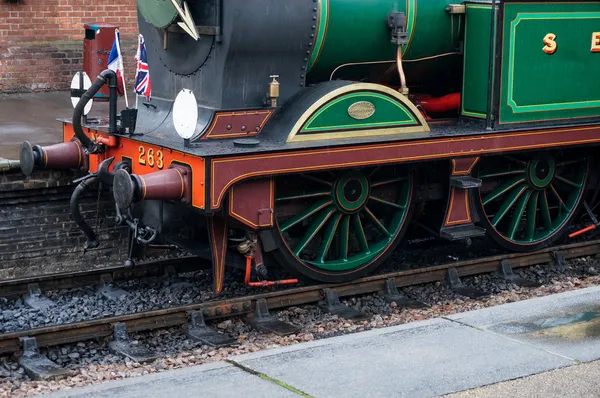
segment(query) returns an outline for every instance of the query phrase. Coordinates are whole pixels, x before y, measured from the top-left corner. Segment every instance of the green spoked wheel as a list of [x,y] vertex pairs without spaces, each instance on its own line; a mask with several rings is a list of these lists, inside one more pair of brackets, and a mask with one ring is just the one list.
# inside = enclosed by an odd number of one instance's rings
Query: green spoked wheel
[[571,154],[547,154],[496,157],[483,159],[479,166],[479,177],[482,181],[476,206],[479,212],[480,218],[490,236],[503,247],[516,251],[533,251],[547,246],[563,235],[578,209],[582,199],[588,174],[589,159]]
[[276,227],[274,233],[279,249],[275,254],[278,261],[297,274],[317,281],[329,283],[349,281],[371,272],[389,256],[406,231],[410,214],[413,189],[413,176],[406,168],[388,166],[344,171],[314,173],[282,177],[276,180],[276,201],[275,205]]

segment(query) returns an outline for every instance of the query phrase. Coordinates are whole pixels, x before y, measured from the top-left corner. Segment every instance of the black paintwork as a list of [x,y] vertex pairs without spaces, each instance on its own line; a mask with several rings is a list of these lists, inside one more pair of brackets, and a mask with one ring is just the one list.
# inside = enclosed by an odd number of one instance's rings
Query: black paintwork
[[[215,36],[203,35],[197,42],[186,33],[169,30],[166,51],[163,43],[164,31],[151,26],[138,12],[139,29],[146,41],[152,89],[152,107],[140,106],[136,133],[149,134],[164,141],[179,138],[174,130],[169,112],[178,93],[185,88],[194,91],[199,107],[199,118],[196,134],[202,132],[208,125],[215,110],[259,108],[264,106],[271,74],[279,75],[280,89],[280,103],[284,103],[305,84],[304,70],[311,47],[313,18],[316,14],[314,2],[305,0],[231,0],[223,3],[221,13],[222,41],[218,43]],[[190,2],[191,13],[198,26],[215,26],[217,17],[216,0]]]

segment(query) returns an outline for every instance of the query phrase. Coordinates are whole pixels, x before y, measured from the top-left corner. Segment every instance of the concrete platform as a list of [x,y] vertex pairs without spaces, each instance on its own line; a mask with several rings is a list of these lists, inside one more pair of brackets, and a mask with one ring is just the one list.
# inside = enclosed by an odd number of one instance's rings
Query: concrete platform
[[[29,141],[33,144],[46,145],[61,142],[62,138],[62,124],[55,119],[62,117],[72,117],[73,111],[70,98],[70,92],[50,92],[46,93],[35,93],[0,95],[0,158],[18,159],[18,152],[20,144],[24,141]],[[89,116],[108,116],[108,103],[95,102]],[[128,98],[131,107],[135,103],[135,94],[129,93]],[[118,109],[125,108],[124,98],[119,98]]]
[[[216,365],[206,365],[49,394],[53,397],[165,397],[198,395],[216,397],[309,396],[318,397],[429,397],[465,391],[463,396],[480,396],[472,389],[538,374],[543,379],[543,372],[554,370],[575,372],[581,380],[589,380],[591,385],[580,386],[580,391],[592,391],[598,383],[598,365],[594,364],[584,367],[578,363],[600,359],[600,286],[582,290],[426,321],[242,355]],[[569,382],[554,383],[564,389],[546,389],[544,397],[572,396],[574,379]],[[514,396],[502,391],[515,391],[515,385],[502,383],[484,389],[485,396]],[[539,378],[526,383],[542,383]],[[563,380],[559,374],[552,377]]]

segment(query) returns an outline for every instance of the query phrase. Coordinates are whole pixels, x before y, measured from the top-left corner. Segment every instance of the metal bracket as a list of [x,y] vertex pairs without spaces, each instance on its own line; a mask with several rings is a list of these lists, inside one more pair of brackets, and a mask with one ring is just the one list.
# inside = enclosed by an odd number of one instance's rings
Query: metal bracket
[[116,323],[112,324],[114,340],[109,343],[109,348],[113,353],[124,356],[138,363],[147,362],[159,358],[158,354],[149,350],[145,347],[141,346],[132,346],[129,339],[127,329],[125,323]]
[[224,334],[222,334],[208,327],[205,322],[204,317],[201,311],[193,311],[189,313],[190,321],[190,327],[188,330],[187,335],[193,340],[198,341],[211,346],[216,347],[228,345],[234,343],[236,340]]
[[112,276],[109,274],[104,274],[100,276],[101,283],[98,287],[97,291],[103,296],[111,300],[115,301],[119,301],[123,297],[128,295],[126,291],[115,286],[113,280]]
[[395,278],[390,278],[386,280],[384,286],[384,299],[388,302],[392,302],[396,303],[398,307],[405,308],[409,308],[416,309],[428,307],[426,304],[410,299],[404,295],[399,292],[397,286]]
[[281,321],[272,315],[270,314],[265,298],[256,301],[256,305],[254,314],[249,320],[250,325],[261,332],[278,334],[276,335],[283,336],[299,333],[299,328],[287,323]]
[[61,367],[39,353],[37,342],[35,337],[20,337],[20,341],[23,347],[23,355],[18,359],[19,364],[30,378],[34,380],[58,380],[69,376],[73,373],[69,370]]
[[319,303],[319,307],[322,311],[333,314],[346,319],[356,321],[369,319],[371,316],[359,311],[341,304],[339,297],[336,292],[329,288],[325,288],[323,291],[324,297],[324,301]]
[[487,293],[479,289],[468,287],[463,284],[460,279],[456,268],[449,268],[447,272],[447,281],[452,291],[460,295],[475,299],[484,297],[488,295]]
[[408,44],[408,33],[406,29],[407,23],[406,16],[404,12],[391,12],[387,18],[387,22],[388,28],[392,31],[391,38],[391,42],[399,46]]
[[502,260],[499,268],[498,273],[503,279],[510,282],[522,287],[538,287],[542,285],[537,282],[524,278],[518,277],[513,271],[513,266],[506,260]]
[[568,266],[564,253],[559,251],[553,251],[552,250],[551,255],[553,259],[553,265],[557,268],[563,270],[568,268]]
[[41,310],[45,310],[49,308],[54,306],[55,304],[52,300],[42,294],[40,287],[37,283],[33,283],[28,285],[28,294],[24,298],[25,303],[30,307],[34,309]]

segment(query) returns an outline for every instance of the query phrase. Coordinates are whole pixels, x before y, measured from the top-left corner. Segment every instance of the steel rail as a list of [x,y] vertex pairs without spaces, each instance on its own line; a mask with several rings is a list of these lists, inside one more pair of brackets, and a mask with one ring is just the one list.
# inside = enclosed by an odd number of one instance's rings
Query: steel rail
[[11,297],[29,293],[30,286],[35,285],[42,291],[66,289],[88,286],[105,283],[108,276],[112,282],[135,279],[164,276],[169,273],[190,272],[205,268],[202,263],[207,261],[197,256],[184,256],[162,259],[157,259],[141,262],[134,267],[114,266],[85,271],[60,273],[5,280],[0,280],[0,297]]
[[130,333],[168,327],[186,325],[188,321],[188,314],[192,311],[201,311],[207,320],[236,316],[249,313],[254,309],[257,300],[265,299],[270,309],[278,309],[298,305],[308,304],[320,301],[323,296],[323,289],[328,288],[334,291],[341,297],[371,293],[383,290],[385,280],[393,278],[399,287],[403,287],[445,280],[449,269],[455,268],[461,277],[498,271],[502,261],[507,260],[516,268],[552,262],[557,251],[567,259],[596,254],[600,251],[600,239],[595,241],[557,246],[531,253],[515,253],[457,262],[405,271],[401,271],[362,278],[349,283],[316,285],[230,299],[218,300],[139,313],[104,318],[89,321],[38,328],[0,335],[0,354],[16,353],[21,350],[20,337],[36,337],[38,346],[43,347],[72,343],[97,338],[105,338],[112,335],[112,325],[116,323],[124,323]]

